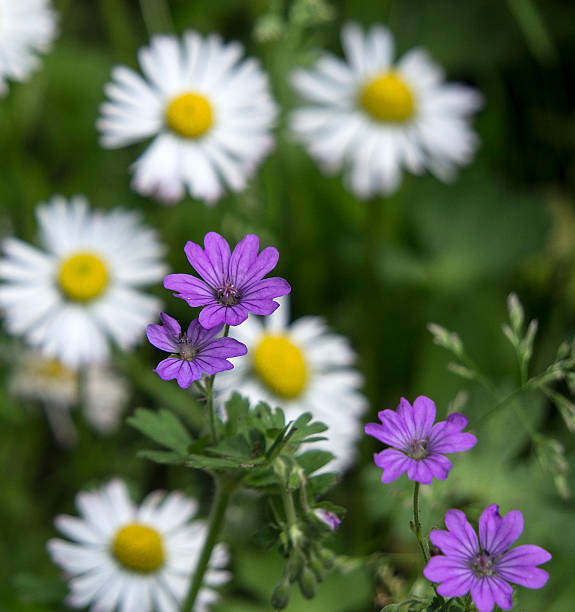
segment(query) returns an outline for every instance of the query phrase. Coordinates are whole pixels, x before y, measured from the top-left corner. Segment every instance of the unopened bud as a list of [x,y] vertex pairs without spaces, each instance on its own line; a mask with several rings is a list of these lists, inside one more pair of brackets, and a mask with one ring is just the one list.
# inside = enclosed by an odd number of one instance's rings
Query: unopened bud
[[325,569],[319,557],[312,553],[309,560],[309,565],[315,575],[318,582],[322,582],[325,574]]
[[298,578],[298,582],[300,590],[304,598],[308,599],[312,599],[316,594],[317,582],[314,572],[306,566],[304,566],[301,571]]
[[274,610],[282,610],[286,608],[289,602],[290,596],[290,584],[288,580],[284,579],[275,586],[275,587],[272,593],[271,600],[271,604]]
[[320,552],[320,557],[322,561],[324,568],[328,570],[332,569],[334,565],[335,561],[335,554],[329,549],[324,548]]
[[294,551],[290,557],[286,566],[286,573],[288,577],[289,581],[293,583],[298,577],[303,567],[303,555],[298,551]]

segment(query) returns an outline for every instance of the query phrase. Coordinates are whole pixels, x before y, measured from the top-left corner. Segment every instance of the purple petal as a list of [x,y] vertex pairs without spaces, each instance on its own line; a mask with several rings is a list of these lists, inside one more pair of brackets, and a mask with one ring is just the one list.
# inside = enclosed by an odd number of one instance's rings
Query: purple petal
[[[453,578],[461,578],[465,576],[472,577],[473,572],[462,559],[453,558],[440,555],[431,557],[423,571],[424,576],[432,582],[438,583],[449,580]],[[468,591],[464,591],[452,596],[460,596]]]
[[468,418],[464,415],[460,413],[451,413],[447,418],[445,422],[455,431],[461,431],[467,426],[468,422]]
[[315,509],[314,514],[323,522],[327,525],[334,531],[338,528],[341,523],[341,519],[335,514],[331,512],[324,509]]
[[479,612],[491,612],[495,603],[503,609],[508,610],[512,609],[512,587],[499,578],[494,576],[475,579],[471,587],[471,596],[473,601]]
[[456,576],[453,576],[442,582],[437,589],[437,593],[446,597],[456,597],[465,595],[470,589],[474,579],[472,574],[469,572],[467,573],[462,573]]
[[544,549],[535,545],[522,545],[508,551],[502,555],[497,564],[497,572],[504,579],[528,588],[540,588],[545,585],[549,577],[548,572],[534,566],[550,561],[551,555]]
[[244,290],[242,294],[242,303],[244,299],[251,301],[254,300],[276,298],[290,293],[291,287],[289,283],[284,279],[280,277],[272,277],[260,280],[252,284],[249,288]]
[[474,555],[478,552],[479,548],[477,537],[475,532],[467,520],[464,513],[458,510],[450,510],[446,512],[445,519],[445,524],[452,535],[458,539],[462,549],[466,551],[467,555],[470,557]]
[[449,416],[447,420],[437,423],[432,427],[429,439],[429,448],[432,453],[445,453],[460,452],[468,450],[476,444],[477,440],[473,434],[467,433],[461,433],[461,429],[467,425],[467,416],[455,413]]
[[409,402],[404,398],[402,397],[396,411],[397,414],[403,423],[404,427],[408,434],[409,439],[413,440],[416,436],[416,426],[414,416],[413,409]]
[[408,478],[413,481],[419,482],[422,484],[430,484],[433,478],[433,474],[426,462],[427,461],[422,460],[416,461],[417,460],[412,460],[409,466],[408,473]]
[[446,480],[452,467],[452,464],[448,458],[443,455],[433,454],[422,460],[430,470],[433,476],[439,480]]
[[523,531],[524,522],[521,512],[517,510],[509,512],[503,519],[498,512],[498,505],[494,504],[487,507],[483,512],[479,521],[479,538],[482,548],[487,551],[493,556],[498,556],[507,550]]
[[213,287],[219,286],[220,280],[216,275],[212,265],[206,254],[199,244],[188,241],[185,246],[184,250],[189,262],[197,273],[210,285]]
[[248,234],[236,245],[231,256],[229,264],[229,275],[230,279],[235,286],[241,286],[245,285],[245,279],[249,278],[252,268],[255,264],[259,248],[259,238],[253,234]]
[[434,529],[428,534],[433,545],[436,546],[446,555],[457,558],[463,561],[467,562],[470,556],[467,547],[463,545],[459,539],[454,535],[447,531]]
[[180,387],[184,389],[188,388],[195,380],[201,379],[202,373],[199,367],[194,363],[192,361],[182,360],[182,364],[179,370],[177,377],[177,382]]
[[242,343],[232,338],[227,337],[213,340],[200,350],[199,356],[204,357],[210,357],[227,358],[241,356],[247,354],[247,347]]
[[[230,248],[228,242],[219,234],[215,232],[208,232],[204,239],[205,253],[211,265],[215,277],[225,282],[229,277]],[[222,282],[215,286],[217,286],[224,283]]]
[[373,433],[368,434],[373,435],[383,442],[400,449],[405,450],[408,448],[410,439],[404,423],[394,410],[390,410],[379,411],[378,416],[382,423],[380,429],[372,429]]
[[186,333],[189,343],[193,346],[200,347],[206,344],[221,332],[223,328],[223,325],[218,325],[212,328],[207,329],[201,326],[198,319],[194,319],[189,325]]
[[146,327],[146,334],[149,341],[152,345],[164,351],[171,353],[178,351],[178,346],[173,337],[173,336],[164,326],[156,324],[151,324]]
[[171,357],[163,360],[158,364],[154,371],[164,380],[166,381],[174,379],[178,377],[180,369],[182,366],[183,360],[176,358]]
[[241,288],[248,288],[253,283],[261,279],[276,266],[279,258],[279,253],[275,247],[268,247],[262,250],[243,277],[242,280]]
[[266,316],[271,314],[279,307],[279,303],[275,302],[274,300],[268,299],[258,299],[248,300],[242,299],[241,304],[246,310],[248,312],[259,315]]
[[207,329],[210,329],[220,325],[226,322],[226,307],[218,304],[210,304],[202,309],[199,315],[199,321],[201,326]]
[[249,310],[244,307],[243,304],[239,304],[231,307],[226,307],[225,312],[225,323],[232,326],[240,325],[242,323],[247,319]]
[[215,300],[214,292],[205,282],[198,278],[187,274],[172,274],[165,277],[164,282],[164,288],[177,292],[176,296],[186,300],[191,307],[199,307],[210,303]]
[[397,450],[393,449],[386,449],[374,455],[374,461],[376,465],[384,470],[381,480],[384,483],[388,483],[393,481],[406,471],[407,471],[412,460],[404,454]]
[[205,357],[203,355],[199,355],[195,357],[194,363],[204,372],[210,375],[216,374],[219,372],[232,369],[233,365],[225,359],[211,356]]
[[436,414],[436,407],[434,402],[430,399],[424,396],[418,396],[413,404],[413,413],[416,431],[419,438],[428,437],[435,420]]
[[172,334],[177,339],[181,333],[181,327],[177,320],[165,313],[160,313],[160,317],[162,324],[166,327],[170,334]]

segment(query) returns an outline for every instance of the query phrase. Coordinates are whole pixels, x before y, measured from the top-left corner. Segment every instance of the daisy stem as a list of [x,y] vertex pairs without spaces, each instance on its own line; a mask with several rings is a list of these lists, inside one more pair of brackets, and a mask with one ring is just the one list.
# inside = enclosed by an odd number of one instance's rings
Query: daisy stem
[[233,486],[229,486],[220,478],[216,477],[215,482],[216,487],[215,494],[210,514],[208,532],[200,556],[188,593],[181,609],[182,612],[193,612],[195,603],[203,582],[204,576],[207,570],[212,552],[217,542],[224,520],[227,507],[234,488]]
[[150,36],[159,32],[173,33],[174,27],[169,8],[165,0],[140,0],[140,6],[143,19],[147,30]]
[[421,528],[421,524],[419,518],[419,495],[420,483],[415,481],[413,500],[413,526],[415,534],[417,540],[424,558],[424,562],[428,562],[428,555],[426,550],[422,539]]

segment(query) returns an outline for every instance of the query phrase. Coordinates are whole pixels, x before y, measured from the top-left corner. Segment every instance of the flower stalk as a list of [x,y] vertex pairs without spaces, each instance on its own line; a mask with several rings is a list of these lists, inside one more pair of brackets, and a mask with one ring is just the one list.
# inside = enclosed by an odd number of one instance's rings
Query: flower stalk
[[414,483],[413,506],[413,529],[420,548],[425,562],[427,562],[429,558],[425,545],[423,541],[421,530],[421,524],[419,518],[419,495],[420,485],[419,481]]
[[188,593],[181,609],[182,612],[193,612],[195,603],[199,592],[202,586],[204,576],[207,570],[212,552],[218,540],[224,520],[226,511],[229,501],[235,487],[226,482],[220,477],[215,479],[215,495],[210,515],[208,532],[200,556]]

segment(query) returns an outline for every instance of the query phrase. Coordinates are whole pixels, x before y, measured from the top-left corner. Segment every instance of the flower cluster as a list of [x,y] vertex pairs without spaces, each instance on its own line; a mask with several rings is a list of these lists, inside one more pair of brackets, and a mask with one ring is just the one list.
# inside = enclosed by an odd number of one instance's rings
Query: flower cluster
[[[267,77],[256,60],[242,58],[242,47],[236,43],[224,44],[218,36],[203,37],[195,31],[186,31],[181,40],[173,36],[156,36],[138,54],[143,76],[125,66],[114,67],[98,123],[103,147],[120,147],[152,137],[154,141],[134,165],[133,189],[166,202],[179,201],[187,190],[191,197],[209,202],[220,199],[226,186],[233,191],[243,190],[256,165],[271,151],[277,108],[271,95]],[[374,26],[364,35],[357,24],[347,24],[341,33],[347,62],[328,55],[322,56],[313,70],[295,70],[291,82],[307,104],[290,115],[291,131],[328,172],[344,168],[352,191],[360,198],[397,190],[403,167],[418,175],[427,169],[444,181],[451,179],[457,166],[470,162],[477,145],[477,138],[469,125],[468,117],[481,106],[481,95],[467,86],[444,83],[441,69],[420,49],[410,50],[394,67],[392,34],[381,25]]]
[[[479,520],[479,538],[461,510],[449,510],[445,516],[445,524],[449,531],[431,530],[430,541],[444,554],[432,556],[427,563],[423,573],[428,580],[438,583],[437,594],[447,597],[460,597],[469,593],[479,612],[491,612],[495,604],[505,610],[511,610],[513,590],[509,582],[534,589],[545,585],[549,577],[546,571],[535,567],[550,560],[552,555],[539,546],[525,545],[509,550],[510,546],[523,531],[523,517],[520,511],[511,511],[502,519],[497,505],[493,504],[484,510]],[[437,406],[428,398],[420,395],[411,406],[403,397],[396,411],[384,410],[378,414],[382,424],[372,423],[365,425],[365,432],[391,447],[373,455],[375,464],[383,470],[382,483],[390,483],[405,472],[416,485],[414,500],[414,530],[427,560],[426,549],[420,539],[420,526],[418,520],[418,488],[420,484],[430,484],[434,478],[445,481],[453,465],[443,454],[466,451],[475,446],[477,440],[473,434],[462,432],[469,422],[463,414],[451,413],[446,420],[434,424]]]
[[204,250],[197,243],[187,242],[185,252],[191,265],[202,278],[187,274],[169,274],[164,281],[164,286],[177,292],[176,296],[183,299],[192,307],[203,307],[198,318],[191,321],[186,333],[182,333],[179,323],[165,313],[161,315],[162,325],[148,325],[147,330],[148,339],[154,346],[172,354],[157,366],[156,371],[163,380],[176,379],[180,387],[187,388],[194,382],[200,380],[204,373],[211,376],[234,367],[227,359],[247,354],[247,347],[236,339],[225,337],[217,337],[226,325],[226,336],[230,325],[238,325],[247,319],[249,313],[270,314],[280,305],[273,299],[290,293],[291,287],[285,279],[277,277],[264,278],[277,264],[279,253],[274,247],[268,247],[259,252],[259,238],[251,233],[238,243],[232,253],[227,241],[220,235],[210,231],[204,238]]

